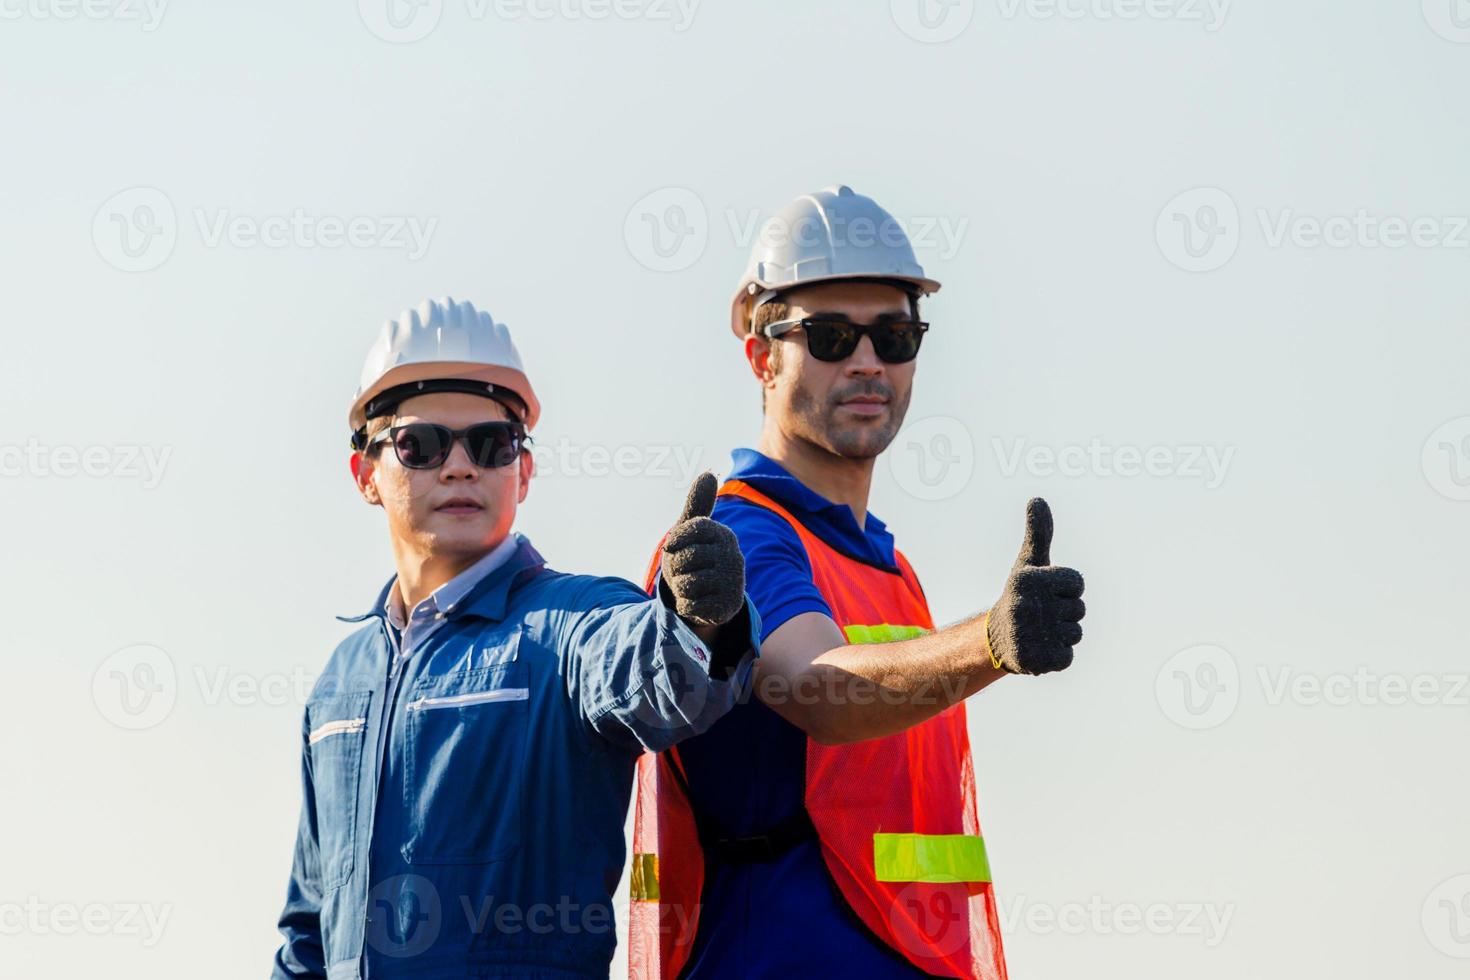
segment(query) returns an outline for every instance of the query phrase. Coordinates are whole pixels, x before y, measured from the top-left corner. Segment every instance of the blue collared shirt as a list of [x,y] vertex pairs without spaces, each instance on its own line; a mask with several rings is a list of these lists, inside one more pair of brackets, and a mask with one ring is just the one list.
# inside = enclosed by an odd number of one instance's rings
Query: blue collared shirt
[[291,978],[606,977],[615,945],[612,896],[626,861],[623,833],[636,757],[705,730],[749,691],[759,625],[750,603],[751,646],[727,680],[708,675],[709,650],[674,613],[627,581],[553,572],[526,539],[517,536],[514,554],[475,583],[409,655],[396,658],[385,616],[386,585],[360,629],[338,646],[307,703],[302,733],[303,806],[273,978]]
[[509,560],[516,551],[519,543],[515,535],[508,536],[469,567],[445,583],[416,605],[411,614],[405,616],[403,599],[395,578],[390,584],[383,608],[386,620],[391,627],[390,636],[400,656],[411,652],[416,645],[426,639],[443,624],[447,616],[464,597],[489,574]]

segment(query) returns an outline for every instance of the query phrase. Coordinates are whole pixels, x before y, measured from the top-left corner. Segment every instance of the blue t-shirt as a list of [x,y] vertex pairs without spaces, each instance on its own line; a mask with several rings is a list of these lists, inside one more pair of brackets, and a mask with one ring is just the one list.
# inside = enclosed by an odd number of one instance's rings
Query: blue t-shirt
[[[843,976],[853,978],[913,978],[925,975],[869,932],[837,892],[815,841],[805,841],[773,861],[732,865],[708,855],[698,934],[684,976],[693,980],[760,977]],[[730,712],[704,734],[686,740],[679,745],[694,809],[722,836],[748,836],[766,832],[794,814],[803,805],[807,736],[753,697]],[[747,591],[762,620],[762,640],[798,614],[815,611],[831,616],[830,608],[814,585],[811,566],[797,533],[781,516],[738,497],[719,497],[713,516],[736,532],[746,563]],[[893,537],[871,513],[861,529],[848,506],[834,503],[807,488],[777,463],[756,452],[742,449],[735,451],[730,479],[743,480],[781,505],[824,542],[858,560],[887,568],[895,564]]]

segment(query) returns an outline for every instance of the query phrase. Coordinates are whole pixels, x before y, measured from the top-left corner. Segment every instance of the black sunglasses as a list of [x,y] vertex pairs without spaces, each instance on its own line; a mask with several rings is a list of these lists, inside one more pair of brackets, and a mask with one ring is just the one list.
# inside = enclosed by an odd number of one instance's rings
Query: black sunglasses
[[872,324],[857,324],[841,319],[816,317],[776,321],[764,327],[763,334],[773,340],[800,327],[806,336],[808,349],[815,359],[826,362],[839,362],[851,356],[865,335],[871,339],[876,356],[886,363],[907,363],[916,357],[929,323],[916,320],[887,320]]
[[417,422],[394,426],[380,433],[369,442],[370,447],[390,440],[398,460],[405,467],[415,469],[432,469],[442,466],[449,456],[456,441],[463,441],[470,458],[475,465],[482,468],[499,468],[513,463],[523,451],[527,438],[524,426],[515,422],[492,421],[481,423],[457,430],[433,423]]

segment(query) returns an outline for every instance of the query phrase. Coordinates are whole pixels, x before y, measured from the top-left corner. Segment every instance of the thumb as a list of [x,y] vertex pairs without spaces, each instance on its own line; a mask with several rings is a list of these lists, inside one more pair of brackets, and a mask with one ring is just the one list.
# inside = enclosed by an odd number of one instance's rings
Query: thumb
[[711,472],[705,471],[696,478],[689,491],[683,511],[679,519],[679,524],[698,517],[708,517],[712,512],[718,486],[717,480]]
[[1017,561],[1018,565],[1038,567],[1050,565],[1050,548],[1053,532],[1053,519],[1049,506],[1044,499],[1037,497],[1029,501],[1026,514],[1026,532]]

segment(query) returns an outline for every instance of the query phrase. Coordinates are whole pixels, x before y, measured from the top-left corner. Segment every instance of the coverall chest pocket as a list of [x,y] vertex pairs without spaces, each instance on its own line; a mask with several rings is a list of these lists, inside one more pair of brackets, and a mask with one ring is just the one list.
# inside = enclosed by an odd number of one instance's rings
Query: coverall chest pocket
[[525,821],[524,775],[530,695],[526,663],[517,661],[515,640],[510,640],[508,649],[497,649],[494,665],[423,678],[416,684],[405,707],[406,727],[405,801],[409,820],[409,838],[403,849],[406,860],[414,864],[456,864],[485,863],[503,859],[520,847]]
[[340,886],[350,877],[354,865],[359,792],[370,692],[313,699],[306,706],[308,726],[308,746],[316,810],[323,890],[328,891]]

